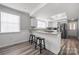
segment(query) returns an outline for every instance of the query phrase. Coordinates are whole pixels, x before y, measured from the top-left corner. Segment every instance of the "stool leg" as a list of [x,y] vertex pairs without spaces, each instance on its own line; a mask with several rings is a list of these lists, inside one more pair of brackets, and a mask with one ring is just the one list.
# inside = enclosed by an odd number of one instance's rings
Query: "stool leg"
[[29,38],[29,44],[31,41],[31,35]]
[[37,47],[37,40],[35,40],[35,50]]
[[31,39],[31,43],[32,45],[32,41]]
[[42,52],[42,40],[39,40],[40,51],[40,55]]
[[29,44],[30,42],[30,37],[29,39]]
[[36,39],[34,35],[33,40],[33,42],[34,44]]
[[31,38],[31,45],[33,42],[33,35]]
[[45,40],[43,40],[44,45],[44,49],[46,49],[45,44]]
[[32,36],[30,42],[32,45]]

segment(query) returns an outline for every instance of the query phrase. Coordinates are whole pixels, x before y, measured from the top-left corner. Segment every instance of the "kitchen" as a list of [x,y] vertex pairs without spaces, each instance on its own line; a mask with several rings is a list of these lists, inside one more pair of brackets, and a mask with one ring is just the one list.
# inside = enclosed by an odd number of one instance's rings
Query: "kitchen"
[[[37,19],[33,17],[32,16],[31,23],[31,27],[33,28],[30,29],[32,34],[35,34],[33,35],[45,38],[46,48],[56,54],[58,54],[61,48],[61,38],[60,25],[66,23],[67,23],[67,17],[65,13],[61,13],[56,15],[55,15],[51,17],[52,18],[45,20],[47,19],[42,19],[42,20],[38,18]],[[52,20],[53,18],[53,22]]]

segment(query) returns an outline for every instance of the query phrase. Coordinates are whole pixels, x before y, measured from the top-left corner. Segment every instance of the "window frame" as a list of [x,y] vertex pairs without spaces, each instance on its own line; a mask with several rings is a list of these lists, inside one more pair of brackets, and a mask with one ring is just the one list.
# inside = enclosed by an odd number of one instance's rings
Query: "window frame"
[[19,30],[17,31],[15,31],[11,32],[13,31],[9,32],[8,31],[6,32],[1,32],[1,23],[0,26],[0,33],[19,33],[21,31],[20,26],[20,15],[10,13],[3,11],[1,11],[0,14],[0,24],[1,22],[1,13],[11,14],[12,15],[19,16],[19,20],[18,18],[19,22],[18,21],[19,26],[18,24],[19,28],[18,26]]
[[76,30],[76,22],[70,22],[69,25],[69,30]]
[[[48,24],[48,22],[44,20],[37,20],[37,29],[43,29],[47,28]],[[43,22],[47,25],[43,28],[44,27],[38,27],[38,21]]]

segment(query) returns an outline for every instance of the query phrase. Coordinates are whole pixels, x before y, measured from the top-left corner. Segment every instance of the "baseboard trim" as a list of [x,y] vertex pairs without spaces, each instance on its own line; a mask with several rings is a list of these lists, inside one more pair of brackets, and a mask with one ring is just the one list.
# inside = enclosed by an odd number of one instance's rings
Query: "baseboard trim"
[[0,48],[1,49],[7,48],[10,47],[21,44],[29,41],[23,41],[25,42],[21,42],[10,45],[5,46],[1,47]]

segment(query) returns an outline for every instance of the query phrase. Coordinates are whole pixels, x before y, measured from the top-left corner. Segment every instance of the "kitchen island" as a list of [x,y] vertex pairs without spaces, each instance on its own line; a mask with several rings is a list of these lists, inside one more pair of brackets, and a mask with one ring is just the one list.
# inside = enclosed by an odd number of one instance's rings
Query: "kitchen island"
[[36,36],[40,37],[45,38],[45,42],[46,48],[47,49],[52,52],[56,54],[58,54],[61,48],[61,33],[59,32],[50,32],[38,31],[33,31],[32,33]]

